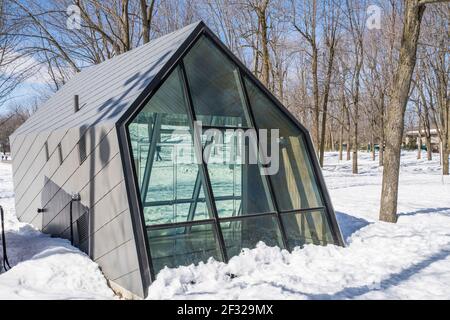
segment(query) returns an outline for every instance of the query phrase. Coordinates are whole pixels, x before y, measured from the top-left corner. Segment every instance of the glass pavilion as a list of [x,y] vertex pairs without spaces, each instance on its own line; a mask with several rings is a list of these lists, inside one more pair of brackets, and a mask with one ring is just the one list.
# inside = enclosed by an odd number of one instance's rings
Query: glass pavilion
[[[307,135],[291,117],[273,101],[265,90],[207,35],[201,35],[165,78],[151,97],[130,119],[126,125],[134,167],[134,176],[140,192],[140,207],[147,235],[148,248],[153,277],[165,266],[172,267],[205,261],[210,257],[223,262],[238,254],[244,248],[253,248],[260,240],[270,246],[289,249],[311,243],[319,245],[341,244],[340,235],[334,219],[334,214],[325,204],[325,197],[314,162]],[[251,142],[235,132],[245,132],[249,129],[267,129],[270,141],[272,129],[278,129],[277,148],[269,148],[266,153],[257,150],[257,161],[245,163],[242,159],[254,151]],[[268,173],[266,157],[272,152],[277,152],[278,170],[274,173]],[[200,130],[195,130],[196,124],[201,123]],[[259,145],[260,134],[255,134]]]

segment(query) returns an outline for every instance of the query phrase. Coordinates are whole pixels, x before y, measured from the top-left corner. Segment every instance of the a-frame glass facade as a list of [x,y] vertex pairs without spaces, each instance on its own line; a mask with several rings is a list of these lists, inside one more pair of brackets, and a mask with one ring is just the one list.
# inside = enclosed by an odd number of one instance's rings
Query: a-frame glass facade
[[[224,261],[239,253],[244,248],[253,248],[260,240],[269,245],[288,249],[310,243],[319,244],[335,243],[323,198],[305,144],[305,138],[299,129],[240,69],[207,36],[201,36],[127,127],[136,177],[139,189],[152,266],[155,275],[165,266],[172,267],[205,261],[210,257]],[[262,139],[260,129],[268,129],[268,147],[261,149]],[[276,171],[272,172],[268,166],[269,154],[271,159],[277,158]]]

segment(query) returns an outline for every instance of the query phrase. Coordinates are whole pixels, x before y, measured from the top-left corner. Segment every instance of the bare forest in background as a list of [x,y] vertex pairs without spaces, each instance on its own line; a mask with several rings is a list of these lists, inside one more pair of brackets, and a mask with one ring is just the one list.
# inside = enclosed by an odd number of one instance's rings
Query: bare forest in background
[[[142,45],[151,40],[202,19],[246,65],[310,131],[321,165],[323,165],[325,151],[338,150],[340,160],[352,160],[353,173],[358,173],[358,151],[370,150],[374,161],[385,167],[383,193],[386,202],[381,204],[380,218],[395,223],[396,197],[398,177],[399,152],[406,131],[417,131],[419,141],[423,140],[428,152],[423,153],[425,158],[440,157],[445,175],[449,174],[450,130],[449,76],[450,72],[450,4],[446,1],[414,0],[160,0],[0,0],[0,103],[3,113],[27,115],[22,106],[8,104],[11,93],[38,69],[46,72],[46,85],[55,92],[76,73],[91,65],[96,64]],[[437,132],[440,155],[431,153],[432,131]]]

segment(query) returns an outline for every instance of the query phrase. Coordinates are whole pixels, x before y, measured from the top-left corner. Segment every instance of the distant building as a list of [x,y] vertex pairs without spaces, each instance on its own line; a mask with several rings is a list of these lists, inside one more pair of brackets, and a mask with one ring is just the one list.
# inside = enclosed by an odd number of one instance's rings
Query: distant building
[[[417,143],[419,131],[417,130],[406,131],[405,136],[404,145],[406,146],[411,145],[415,145],[417,148]],[[439,143],[440,143],[439,139],[438,130],[436,129],[432,129],[430,130],[431,136],[431,144],[432,152],[434,152],[438,153],[439,151]],[[426,135],[425,130],[421,130],[421,136],[422,146],[425,147],[426,145]]]

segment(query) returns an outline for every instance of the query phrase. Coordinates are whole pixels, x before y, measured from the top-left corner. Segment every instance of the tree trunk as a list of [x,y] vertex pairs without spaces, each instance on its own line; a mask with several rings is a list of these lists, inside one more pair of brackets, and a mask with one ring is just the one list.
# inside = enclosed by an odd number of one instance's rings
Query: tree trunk
[[432,150],[431,141],[431,137],[427,135],[426,138],[427,157],[427,160],[430,161],[432,160]]
[[350,141],[351,137],[349,133],[348,138],[348,140],[346,148],[346,160],[349,161],[351,160],[351,145]]
[[350,152],[351,148],[351,130],[350,126],[351,122],[350,121],[350,114],[349,107],[347,107],[346,110],[346,115],[347,123],[346,121],[347,127],[346,125],[347,131],[347,136],[346,155],[346,159],[347,161],[351,160]]
[[349,129],[347,133],[347,137],[346,154],[346,159],[347,161],[351,160],[351,145],[352,147],[351,141],[352,137],[351,136],[351,132]]
[[442,158],[443,171],[443,175],[449,175],[449,157],[450,151],[447,144],[447,148],[443,143],[442,153],[443,159]]
[[339,161],[343,161],[343,146],[344,132],[344,128],[349,124],[344,124],[347,119],[348,122],[348,113],[346,113],[346,109],[345,90],[345,86],[343,83],[341,86],[341,100],[342,98],[341,113],[340,129],[339,138]]
[[149,5],[148,6],[146,0],[140,0],[141,13],[142,23],[142,27],[143,43],[145,44],[149,42],[150,40],[150,32],[152,19],[155,0],[151,0]]
[[339,151],[339,161],[342,161],[343,157],[343,141],[344,127],[342,123],[340,127],[339,140],[339,147],[338,145]]
[[329,57],[327,67],[327,73],[325,82],[325,86],[323,96],[322,110],[323,110],[322,114],[321,133],[320,145],[319,158],[320,166],[323,167],[324,157],[325,142],[326,126],[328,106],[328,100],[331,80],[333,68],[334,55],[335,53],[334,49],[334,45],[335,41],[332,39],[329,51]]
[[329,138],[327,146],[327,150],[330,151],[336,151],[335,143],[334,138],[333,131],[331,126],[329,126],[328,129],[329,134]]
[[262,56],[262,81],[268,88],[270,83],[270,63],[268,39],[268,35],[267,31],[268,31],[266,12],[267,6],[269,1],[267,0],[261,4],[261,7],[259,7],[257,12],[258,14],[260,29],[261,36]]
[[319,117],[320,113],[319,104],[318,79],[318,52],[317,48],[313,46],[312,64],[313,82],[313,92],[314,104],[313,127],[313,137],[315,146],[317,151],[319,151],[320,136],[319,131]]
[[375,147],[374,144],[375,146],[374,139],[374,134],[372,130],[371,139],[371,153],[372,161],[375,161],[376,159]]
[[379,144],[379,166],[383,166],[384,158],[384,138],[383,136]]
[[380,131],[379,152],[379,166],[383,166],[384,147],[385,141],[385,109],[384,105],[385,101],[384,102],[385,96],[383,90],[380,95]]
[[352,172],[353,174],[357,174],[358,172],[358,123],[357,121],[354,125],[354,133],[352,147],[353,152],[352,157]]
[[353,145],[353,152],[352,173],[354,174],[358,174],[358,133],[359,111],[359,78],[360,72],[362,65],[362,61],[361,61],[356,68],[357,68],[355,75],[356,80],[355,81],[355,91],[353,99],[354,109],[354,124]]
[[420,160],[421,158],[421,148],[422,146],[420,132],[417,139],[417,159]]
[[126,52],[130,50],[131,48],[130,35],[130,31],[129,10],[129,0],[122,0],[122,13],[121,20],[122,26],[121,31],[122,29],[122,35],[121,39],[123,48],[121,52]]
[[404,125],[404,116],[407,103],[409,96],[411,81],[416,61],[416,57],[417,45],[420,32],[420,26],[425,6],[420,4],[418,0],[409,0],[404,2],[404,23],[402,33],[399,62],[394,78],[392,97],[389,108],[387,108],[386,139],[386,148],[383,161],[384,165],[382,185],[381,203],[380,210],[380,220],[395,223],[397,220],[397,209],[400,157],[401,147]]

